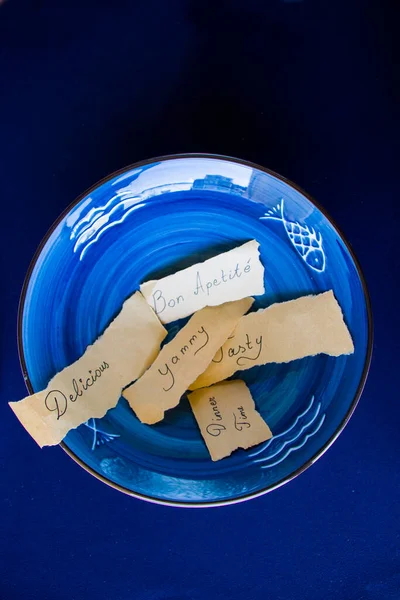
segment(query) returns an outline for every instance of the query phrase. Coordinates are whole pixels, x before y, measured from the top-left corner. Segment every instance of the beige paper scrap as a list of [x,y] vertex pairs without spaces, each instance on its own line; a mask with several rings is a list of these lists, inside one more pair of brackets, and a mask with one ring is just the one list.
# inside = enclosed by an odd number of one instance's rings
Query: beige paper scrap
[[246,449],[272,438],[272,433],[267,424],[256,410],[255,405],[249,390],[245,383],[239,380],[218,383],[210,387],[197,390],[188,395],[189,401],[202,435],[213,461],[219,460],[230,455],[233,451],[239,448]]
[[83,356],[77,361],[64,369],[52,378],[46,389],[25,398],[18,402],[10,402],[10,406],[24,427],[41,447],[58,444],[69,431],[91,418],[101,418],[108,410],[116,405],[121,395],[122,388],[141,376],[154,360],[159,352],[161,343],[168,333],[140,292],[136,292],[124,303],[121,311],[101,336],[87,348]]
[[145,374],[135,383],[123,391],[123,395],[127,400],[139,419],[144,423],[153,424],[164,419],[164,412],[178,404],[182,395],[199,374],[205,370],[217,350],[232,332],[240,318],[249,309],[253,302],[251,297],[234,302],[227,303],[214,307],[206,307],[194,314],[185,326],[180,330],[172,341],[164,346],[157,358]]
[[266,309],[246,315],[241,319],[232,335],[218,351],[206,371],[191,385],[190,389],[205,387],[229,377],[236,371],[249,369],[254,366],[269,363],[283,363],[298,359],[323,353],[333,356],[354,353],[354,347],[351,336],[344,321],[341,309],[331,290],[314,296],[307,296],[294,300],[272,305]]
[[158,281],[150,281],[141,285],[141,291],[160,319],[162,323],[168,323],[186,317],[207,306],[215,306],[227,302],[235,301],[247,297],[264,293],[264,269],[259,257],[259,243],[253,240],[229,251],[218,255],[202,263],[196,264]]

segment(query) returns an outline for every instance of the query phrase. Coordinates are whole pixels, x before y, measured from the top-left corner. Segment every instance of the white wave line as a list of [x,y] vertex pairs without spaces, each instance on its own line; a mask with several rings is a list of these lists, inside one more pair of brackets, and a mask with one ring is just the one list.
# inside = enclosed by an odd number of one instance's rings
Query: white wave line
[[[93,209],[89,210],[85,217],[79,220],[74,226],[70,235],[70,239],[74,238],[78,235],[80,236],[92,226],[97,220],[103,216],[105,212],[110,206],[113,202],[119,198],[124,202],[131,197],[135,198],[139,196],[132,196],[131,191],[128,190],[124,191],[125,187],[121,190],[117,190],[115,194],[106,204]],[[77,235],[76,231],[84,225],[83,229]],[[118,206],[122,203],[118,203],[117,207]],[[85,226],[85,222],[87,225]]]
[[83,249],[80,256],[80,261],[91,245],[98,241],[98,240],[105,231],[110,228],[122,223],[129,214],[135,210],[146,205],[144,203],[136,204],[124,214],[122,218],[109,224],[100,230],[94,239],[87,244]]
[[74,252],[81,246],[88,242],[86,241],[95,235],[97,231],[101,231],[105,224],[108,223],[113,214],[118,211],[121,207],[125,207],[126,200],[122,200],[116,204],[107,212],[103,211],[102,213],[98,215],[96,219],[92,220],[89,225],[85,227],[82,231],[77,234],[77,240],[74,247]]
[[291,427],[285,431],[277,435],[272,437],[262,448],[248,455],[252,457],[257,455],[264,451],[273,442],[292,431],[302,417],[304,417],[312,407],[315,398],[314,394],[309,405],[304,412],[298,415],[296,419]]
[[319,402],[316,412],[311,421],[304,425],[296,436],[290,439],[285,441],[281,447],[274,453],[265,457],[254,460],[255,463],[262,462],[272,459],[276,456],[289,444],[296,441],[304,432],[309,426],[313,424],[317,417],[320,411],[321,405]]
[[91,239],[97,232],[102,231],[102,229],[109,221],[112,216],[119,208],[123,202],[122,200],[112,207],[109,212],[103,212],[94,220],[78,234],[77,239],[74,246],[74,252],[76,252],[80,246],[84,245],[87,241]]
[[[76,238],[76,231],[87,222],[89,224],[78,234],[80,235],[98,219],[110,205],[114,200],[118,198],[119,194],[118,193],[112,197],[105,205],[97,207],[97,208],[89,210],[85,217],[79,220],[74,226],[72,230],[70,235],[70,239]],[[99,213],[101,213],[97,218],[93,220],[93,217]]]
[[74,246],[74,252],[76,252],[79,247],[87,243],[97,232],[101,232],[104,230],[105,226],[110,220],[112,216],[122,208],[126,210],[131,206],[137,206],[135,207],[143,206],[143,203],[138,202],[138,197],[130,196],[123,199],[112,207],[109,212],[104,212],[93,221],[78,234],[78,238]]
[[283,457],[274,463],[266,465],[262,465],[261,468],[263,469],[267,468],[271,468],[277,465],[288,457],[292,452],[297,450],[301,448],[305,445],[307,441],[317,433],[321,427],[325,419],[326,415],[324,414],[322,417],[320,422],[315,430],[311,433],[307,435],[302,443],[296,447],[290,448],[287,452]]

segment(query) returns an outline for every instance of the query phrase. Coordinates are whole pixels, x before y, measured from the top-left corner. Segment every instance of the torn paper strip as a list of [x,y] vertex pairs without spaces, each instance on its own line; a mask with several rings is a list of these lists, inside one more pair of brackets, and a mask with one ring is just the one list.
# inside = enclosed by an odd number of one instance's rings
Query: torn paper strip
[[216,354],[207,370],[191,385],[190,389],[205,387],[229,377],[236,371],[249,369],[254,366],[269,363],[283,363],[298,359],[323,353],[333,356],[354,353],[352,338],[343,319],[341,309],[332,292],[332,290],[315,296],[306,296],[295,300],[275,304],[264,310],[252,313],[243,317],[239,322],[234,332]]
[[214,355],[216,351],[232,332],[240,318],[249,309],[253,302],[251,297],[234,302],[227,303],[214,307],[206,307],[194,314],[187,324],[180,330],[172,341],[164,346],[154,363],[138,381],[128,388],[124,390],[123,395],[127,400],[139,419],[144,423],[153,424],[163,419],[165,411],[177,405],[182,395],[199,374],[204,371]]
[[91,418],[101,418],[108,410],[116,405],[121,395],[122,388],[142,375],[154,360],[159,352],[161,342],[168,334],[140,292],[137,292],[124,303],[121,311],[99,339],[86,349],[84,354],[80,359],[57,374],[50,382],[45,390],[34,394],[18,402],[11,402],[10,406],[22,424],[40,446],[58,444],[69,431]]
[[186,317],[207,306],[214,306],[251,296],[264,294],[264,269],[259,257],[259,243],[254,240],[227,252],[218,255],[202,263],[196,264],[158,281],[150,281],[141,285],[141,291],[160,319],[162,323],[168,323]]
[[237,380],[221,383],[195,391],[188,395],[189,401],[202,435],[213,461],[219,460],[230,455],[233,451],[239,448],[247,449],[271,438],[272,434],[267,424],[256,410],[254,402],[247,386],[243,381]]

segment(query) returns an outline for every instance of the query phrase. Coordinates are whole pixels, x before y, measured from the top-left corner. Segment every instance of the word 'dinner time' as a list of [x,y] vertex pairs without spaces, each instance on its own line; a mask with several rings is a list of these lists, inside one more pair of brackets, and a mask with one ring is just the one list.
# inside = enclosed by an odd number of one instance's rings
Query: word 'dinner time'
[[249,389],[243,381],[239,380],[233,381],[226,381],[209,387],[203,388],[189,394],[188,398],[203,438],[209,451],[212,460],[216,461],[228,456],[238,448],[246,449],[272,438],[272,433],[267,424],[257,411]]

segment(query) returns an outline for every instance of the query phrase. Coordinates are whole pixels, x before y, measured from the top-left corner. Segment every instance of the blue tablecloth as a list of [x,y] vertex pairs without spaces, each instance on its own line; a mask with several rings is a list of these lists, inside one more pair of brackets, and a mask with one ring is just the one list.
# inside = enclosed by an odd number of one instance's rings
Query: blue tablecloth
[[[399,424],[399,323],[397,302],[399,268],[398,149],[399,134],[398,27],[395,12],[386,2],[307,0],[146,0],[92,1],[8,0],[0,3],[0,166],[2,290],[1,294],[0,515],[0,600],[205,600],[227,599],[323,600],[396,600],[400,597]],[[353,418],[332,448],[311,468],[283,488],[251,502],[220,509],[186,510],[156,506],[124,496],[89,476],[58,448],[40,450],[19,424],[6,404],[25,395],[16,344],[16,316],[20,290],[30,259],[50,224],[78,194],[111,171],[138,160],[163,154],[200,151],[233,155],[264,165],[297,182],[323,204],[349,238],[364,269],[372,297],[376,332],[373,363],[366,388]]]

